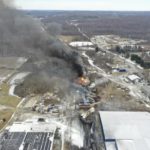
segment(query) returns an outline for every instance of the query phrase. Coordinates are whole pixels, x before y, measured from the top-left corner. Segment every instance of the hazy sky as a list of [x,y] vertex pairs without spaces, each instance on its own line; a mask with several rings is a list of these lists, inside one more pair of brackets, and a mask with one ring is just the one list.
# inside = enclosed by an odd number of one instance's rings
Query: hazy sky
[[15,0],[16,4],[18,8],[27,9],[48,10],[129,10],[127,11],[131,10],[138,11],[136,10],[143,11],[150,11],[150,0]]

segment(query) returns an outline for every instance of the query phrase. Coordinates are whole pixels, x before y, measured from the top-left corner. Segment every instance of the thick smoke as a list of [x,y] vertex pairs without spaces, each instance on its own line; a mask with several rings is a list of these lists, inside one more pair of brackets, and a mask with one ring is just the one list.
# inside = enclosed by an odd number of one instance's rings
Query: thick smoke
[[[60,26],[53,23],[50,24],[46,30],[40,22],[34,20],[30,17],[25,15],[21,12],[9,6],[12,5],[12,1],[7,0],[4,2],[1,0],[0,3],[0,55],[3,56],[23,56],[30,57],[39,59],[49,59],[47,58],[46,58],[47,54],[52,60],[54,56],[55,57],[59,59],[62,59],[71,65],[72,65],[72,67],[77,73],[80,77],[83,73],[82,65],[82,61],[78,54],[68,47],[66,46],[60,41],[56,39],[56,35],[57,35],[61,32],[61,28]],[[7,1],[7,5],[6,7],[6,3]]]
[[47,30],[50,34],[51,35],[55,36],[60,35],[62,30],[62,26],[60,24],[53,22],[48,24],[47,25]]
[[[82,65],[82,60],[78,53],[73,50],[63,43],[56,38],[59,33],[62,31],[57,29],[62,27],[53,23],[48,26],[48,28],[44,27],[40,21],[34,19],[29,16],[27,16],[20,11],[13,8],[12,1],[8,0],[4,2],[5,1],[0,0],[0,56],[4,57],[11,56],[18,56],[25,57],[29,58],[28,62],[21,68],[21,71],[29,71],[33,73],[31,78],[36,81],[26,80],[31,83],[22,84],[28,88],[35,84],[39,80],[42,78],[43,83],[52,83],[48,81],[54,77],[67,80],[72,80],[78,76],[82,76],[84,73]],[[35,90],[32,86],[33,89],[31,92]],[[36,89],[37,92],[41,87],[38,89]],[[53,29],[55,24],[55,30]],[[68,84],[68,81],[65,83]]]

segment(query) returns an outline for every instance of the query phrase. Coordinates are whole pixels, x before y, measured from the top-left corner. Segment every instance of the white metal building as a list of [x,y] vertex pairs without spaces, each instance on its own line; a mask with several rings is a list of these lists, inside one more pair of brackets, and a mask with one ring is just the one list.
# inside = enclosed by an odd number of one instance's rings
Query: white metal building
[[73,47],[86,47],[93,46],[93,43],[92,42],[84,41],[77,41],[75,42],[71,42],[69,45]]
[[127,77],[131,82],[136,83],[140,81],[142,79],[138,76],[133,74],[134,75],[130,75]]
[[0,150],[32,150],[52,150],[53,146],[54,135],[56,130],[56,126],[49,122],[43,118],[35,119],[37,118],[29,120],[28,120],[24,122],[15,122],[12,126],[8,127],[6,131],[0,136]]
[[102,128],[104,135],[106,150],[150,150],[150,113],[146,112],[113,112],[99,111],[102,124]]

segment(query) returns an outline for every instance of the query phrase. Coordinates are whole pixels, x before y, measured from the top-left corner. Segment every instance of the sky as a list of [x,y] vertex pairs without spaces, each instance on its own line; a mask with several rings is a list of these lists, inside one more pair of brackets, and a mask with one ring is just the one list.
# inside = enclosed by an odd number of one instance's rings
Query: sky
[[21,9],[36,10],[108,10],[127,11],[150,11],[150,0],[15,0],[15,5],[16,3],[17,8]]

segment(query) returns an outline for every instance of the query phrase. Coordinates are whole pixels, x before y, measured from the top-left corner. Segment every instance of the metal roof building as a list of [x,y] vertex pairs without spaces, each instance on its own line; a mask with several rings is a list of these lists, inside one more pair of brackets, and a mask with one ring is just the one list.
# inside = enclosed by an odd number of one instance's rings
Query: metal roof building
[[150,150],[150,113],[146,112],[113,112],[99,111],[103,130],[106,150]]
[[29,120],[25,122],[17,122],[15,123],[7,130],[1,135],[0,136],[0,150],[52,150],[53,145],[53,141],[56,128],[56,127],[51,124],[48,122],[41,122],[34,120]]
[[133,74],[134,75],[130,75],[127,77],[130,81],[134,82],[138,82],[142,79],[138,76]]

